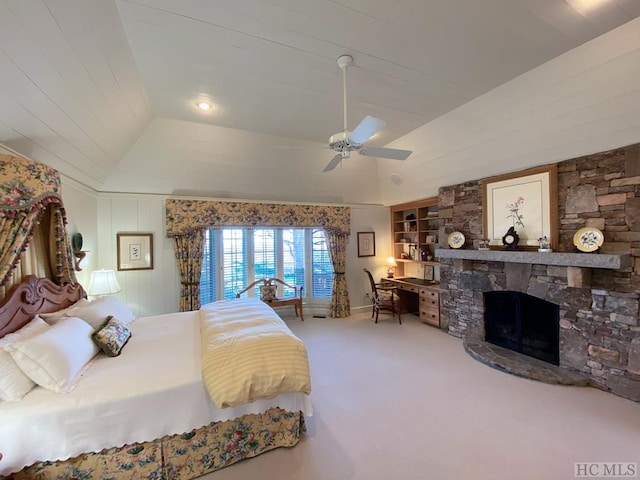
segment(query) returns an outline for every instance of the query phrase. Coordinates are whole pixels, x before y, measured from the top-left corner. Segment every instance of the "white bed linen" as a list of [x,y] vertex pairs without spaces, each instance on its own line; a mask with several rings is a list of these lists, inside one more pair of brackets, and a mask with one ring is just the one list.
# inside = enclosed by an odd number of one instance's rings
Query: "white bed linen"
[[0,402],[0,451],[4,457],[0,462],[0,475],[8,475],[38,461],[69,459],[82,453],[97,452],[105,448],[156,439],[165,435],[187,432],[212,422],[232,419],[248,413],[261,413],[273,406],[279,406],[289,411],[301,411],[310,416],[313,410],[308,396],[300,393],[288,393],[269,400],[262,400],[232,408],[218,409],[210,400],[203,383],[200,365],[200,337],[198,312],[186,312],[137,319],[131,325],[132,337],[119,357],[96,356],[93,364],[70,393],[60,394],[37,387],[18,402]]

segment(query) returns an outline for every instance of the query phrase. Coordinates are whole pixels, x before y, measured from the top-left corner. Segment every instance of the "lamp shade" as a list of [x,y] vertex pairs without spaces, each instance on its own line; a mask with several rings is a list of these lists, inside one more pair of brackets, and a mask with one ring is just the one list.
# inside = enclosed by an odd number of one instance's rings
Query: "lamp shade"
[[386,261],[386,265],[389,267],[396,267],[397,265],[397,264],[394,257],[388,257]]
[[92,272],[87,293],[92,296],[110,295],[121,291],[121,287],[113,270],[99,270]]

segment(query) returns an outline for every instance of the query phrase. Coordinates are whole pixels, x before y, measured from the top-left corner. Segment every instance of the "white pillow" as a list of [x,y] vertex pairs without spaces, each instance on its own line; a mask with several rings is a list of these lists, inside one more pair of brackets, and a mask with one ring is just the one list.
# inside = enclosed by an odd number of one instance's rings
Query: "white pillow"
[[58,392],[67,392],[72,390],[75,385],[74,379],[100,350],[91,339],[93,330],[89,324],[77,317],[69,317],[63,319],[45,331],[23,341],[14,343],[6,347],[12,357],[18,365],[29,378],[42,387]]
[[13,343],[27,339],[50,328],[48,324],[41,318],[36,315],[30,322],[14,333],[8,334],[0,339],[0,400],[5,401],[16,401],[22,399],[36,384],[24,373],[5,349],[5,347]]
[[84,298],[82,298],[72,305],[64,309],[55,312],[49,313],[41,313],[39,316],[43,318],[49,325],[53,325],[63,318],[75,316],[71,314],[73,310],[79,307],[89,305],[90,301]]
[[109,315],[119,319],[125,325],[131,322],[135,317],[125,304],[115,296],[101,296],[90,302],[79,302],[65,311],[61,317],[52,317],[50,313],[44,316],[45,320],[50,323],[54,323],[65,317],[77,317],[82,319],[91,325],[94,331],[99,329],[106,320]]

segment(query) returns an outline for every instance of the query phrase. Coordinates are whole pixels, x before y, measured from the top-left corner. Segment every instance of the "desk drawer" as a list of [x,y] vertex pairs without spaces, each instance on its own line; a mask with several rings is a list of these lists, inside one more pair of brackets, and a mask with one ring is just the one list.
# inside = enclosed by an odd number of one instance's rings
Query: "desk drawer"
[[439,327],[440,323],[439,310],[423,310],[421,307],[419,317],[422,322]]
[[437,294],[435,298],[431,297],[428,297],[420,296],[419,300],[420,308],[421,310],[432,309],[438,311],[439,309],[439,296],[438,298]]
[[419,287],[415,285],[412,285],[404,283],[398,283],[397,286],[399,289],[410,292],[419,293]]
[[420,288],[419,293],[421,298],[436,298],[436,302],[439,298],[439,292],[436,290],[428,288]]
[[439,292],[435,291],[436,290],[422,288],[420,289],[419,302],[419,317],[422,322],[438,327],[440,326],[439,305]]

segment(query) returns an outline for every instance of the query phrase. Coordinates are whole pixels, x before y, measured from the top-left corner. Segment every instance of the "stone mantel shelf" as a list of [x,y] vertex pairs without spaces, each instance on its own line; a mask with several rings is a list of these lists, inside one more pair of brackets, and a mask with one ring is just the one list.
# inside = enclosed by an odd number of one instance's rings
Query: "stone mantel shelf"
[[435,250],[435,257],[442,259],[446,258],[482,261],[490,261],[546,265],[590,268],[613,269],[625,269],[631,266],[631,254],[608,254],[586,253],[545,252],[529,251],[472,250],[440,248]]

